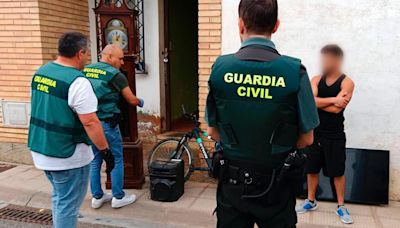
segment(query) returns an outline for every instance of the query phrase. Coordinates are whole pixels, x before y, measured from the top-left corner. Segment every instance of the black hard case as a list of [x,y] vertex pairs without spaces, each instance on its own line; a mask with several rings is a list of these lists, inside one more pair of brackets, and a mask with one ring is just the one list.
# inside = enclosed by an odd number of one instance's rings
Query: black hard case
[[157,201],[168,202],[172,202],[176,201],[183,195],[184,191],[184,161],[174,159],[170,161],[155,161],[150,164],[150,170],[149,168],[150,176],[150,187],[151,199]]

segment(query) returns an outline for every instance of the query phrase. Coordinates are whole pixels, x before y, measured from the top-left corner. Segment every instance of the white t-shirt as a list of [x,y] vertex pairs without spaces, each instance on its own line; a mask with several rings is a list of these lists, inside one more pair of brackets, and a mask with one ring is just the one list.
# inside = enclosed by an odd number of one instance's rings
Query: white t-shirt
[[[76,147],[74,154],[68,158],[59,158],[51,157],[32,151],[31,152],[36,169],[37,168],[42,170],[55,171],[71,169],[78,168],[88,165],[92,161],[94,157],[91,146],[83,143],[79,143]],[[71,84],[68,93],[68,104],[76,113],[81,114],[95,113],[97,110],[98,101],[89,80],[83,77],[79,77]]]

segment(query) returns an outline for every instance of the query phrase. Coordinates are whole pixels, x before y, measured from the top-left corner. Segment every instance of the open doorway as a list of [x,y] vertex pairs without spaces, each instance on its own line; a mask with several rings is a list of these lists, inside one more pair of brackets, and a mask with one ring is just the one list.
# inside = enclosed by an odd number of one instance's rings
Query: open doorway
[[198,109],[198,0],[185,1],[177,0],[164,0],[164,60],[165,94],[165,110],[165,125],[164,130],[169,131],[187,131],[193,125],[182,117],[182,105],[184,105],[187,112],[196,112]]

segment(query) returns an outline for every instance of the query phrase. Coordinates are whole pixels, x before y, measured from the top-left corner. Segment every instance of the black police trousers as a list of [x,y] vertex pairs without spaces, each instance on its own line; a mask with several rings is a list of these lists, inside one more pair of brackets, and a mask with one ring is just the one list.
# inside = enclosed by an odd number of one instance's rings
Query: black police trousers
[[216,210],[218,222],[217,223],[217,228],[254,228],[255,223],[260,228],[296,228],[297,216],[295,210],[295,196],[292,188],[289,184],[281,187],[274,185],[269,193],[260,198],[250,199],[245,199],[241,198],[245,190],[246,186],[242,185],[236,185],[221,181],[218,186],[217,195],[217,206]]

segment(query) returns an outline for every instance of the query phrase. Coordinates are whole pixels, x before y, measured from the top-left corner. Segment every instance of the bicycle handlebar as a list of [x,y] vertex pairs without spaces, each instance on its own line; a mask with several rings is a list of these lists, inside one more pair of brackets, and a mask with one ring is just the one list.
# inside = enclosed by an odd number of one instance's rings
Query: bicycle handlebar
[[199,126],[200,124],[198,115],[195,113],[188,114],[186,111],[185,107],[182,103],[182,109],[184,117],[192,121],[197,125],[195,126]]

